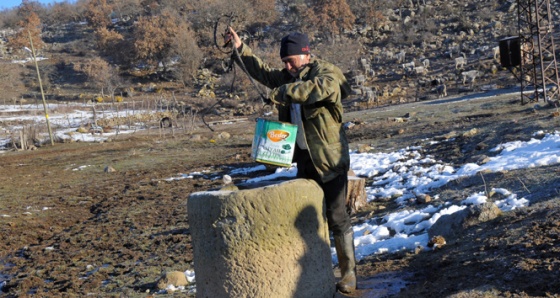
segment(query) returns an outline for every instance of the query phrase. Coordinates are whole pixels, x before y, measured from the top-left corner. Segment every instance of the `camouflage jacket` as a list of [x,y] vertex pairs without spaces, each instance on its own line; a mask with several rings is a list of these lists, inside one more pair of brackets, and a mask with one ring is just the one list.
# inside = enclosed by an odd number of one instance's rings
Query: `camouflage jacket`
[[[307,64],[300,73],[298,78],[294,78],[284,69],[271,68],[259,58],[253,54],[251,48],[244,43],[239,54],[245,68],[253,78],[269,88],[273,89],[271,93],[271,100],[277,105],[279,113],[279,121],[290,122],[290,103],[300,103],[302,108],[304,130],[308,148],[314,165],[320,175],[323,182],[327,182],[342,174],[346,175],[349,169],[350,160],[348,143],[342,123],[342,116],[343,112],[342,99],[346,98],[351,91],[350,86],[341,70],[331,63],[316,59]],[[239,64],[238,59],[234,60]]]

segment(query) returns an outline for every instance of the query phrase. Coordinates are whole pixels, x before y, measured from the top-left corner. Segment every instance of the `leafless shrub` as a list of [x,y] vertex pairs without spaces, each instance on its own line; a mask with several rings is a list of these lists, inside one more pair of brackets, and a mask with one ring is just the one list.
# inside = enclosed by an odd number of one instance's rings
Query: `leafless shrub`
[[43,133],[47,131],[46,125],[33,124],[31,125],[25,125],[19,130],[12,131],[11,136],[11,141],[6,147],[12,147],[17,150],[27,150],[37,145],[41,145],[43,141],[40,136]]
[[182,82],[185,87],[191,85],[196,74],[197,70],[200,66],[203,58],[203,53],[197,45],[194,32],[189,28],[188,28],[186,23],[182,23],[182,28],[178,33],[173,45],[174,50],[180,60],[177,66],[175,66],[174,71],[175,76]]
[[104,60],[100,58],[94,58],[78,64],[73,65],[75,71],[84,73],[94,85],[96,87],[100,89],[102,95],[105,87],[108,91],[108,93],[112,96],[115,89],[121,85],[122,85],[122,78],[118,76],[116,68],[108,63]]
[[53,24],[66,24],[66,23],[79,21],[80,17],[82,11],[77,9],[80,6],[76,5],[73,5],[69,3],[65,2],[59,3],[53,3],[50,9],[46,11],[46,13],[43,21],[46,24],[52,25]]
[[18,22],[20,18],[17,14],[17,10],[15,8],[13,9],[8,9],[0,11],[0,28],[16,28]]
[[109,4],[106,0],[102,0],[100,1],[87,1],[87,5],[85,9],[84,15],[89,25],[95,28],[101,28],[109,26],[111,22],[110,16],[113,9],[113,5]]

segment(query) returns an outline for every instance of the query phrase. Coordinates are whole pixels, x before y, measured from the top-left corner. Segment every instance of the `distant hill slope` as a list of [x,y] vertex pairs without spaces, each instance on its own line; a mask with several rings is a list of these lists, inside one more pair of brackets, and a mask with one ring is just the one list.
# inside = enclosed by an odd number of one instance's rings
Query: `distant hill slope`
[[[412,101],[432,99],[458,93],[509,87],[518,83],[513,75],[501,66],[494,50],[500,39],[517,34],[517,1],[412,1],[387,2],[380,12],[383,16],[373,22],[362,19],[357,20],[353,30],[347,30],[340,39],[332,41],[314,39],[313,46],[316,55],[334,62],[346,71],[354,86],[355,94],[347,103],[347,109],[360,109]],[[47,47],[41,52],[48,60],[40,62],[47,99],[64,100],[74,100],[98,96],[102,92],[72,68],[74,64],[98,56],[92,30],[83,23],[55,24],[48,25],[43,31],[43,39]],[[162,81],[160,77],[140,72],[132,72],[130,68],[122,67],[120,87],[136,89],[136,96],[145,96],[156,90],[176,96],[178,100],[188,101],[199,95],[199,90],[212,84],[215,96],[223,96],[228,91],[232,76],[224,76],[221,60],[228,57],[208,45],[200,45],[203,52],[207,54],[201,67],[208,68],[217,79],[197,76],[192,86],[183,86],[176,82]],[[32,63],[28,63],[23,66],[11,64],[12,60],[25,58],[17,55],[9,50],[5,41],[14,31],[3,29],[0,34],[0,62],[4,71],[0,75],[0,86],[4,100],[14,102],[23,98],[29,100],[38,97],[38,87]],[[275,53],[279,38],[288,31],[289,25],[281,24],[259,29],[263,35],[255,48]],[[132,20],[122,21],[117,20],[112,29],[125,33],[131,31]],[[555,21],[559,19],[560,4],[554,0],[551,5]],[[236,88],[237,92],[250,91],[255,94],[253,87],[246,83]],[[435,78],[445,86],[445,90],[433,83]],[[237,79],[246,80],[243,75],[238,74]],[[144,88],[155,84],[157,88]]]

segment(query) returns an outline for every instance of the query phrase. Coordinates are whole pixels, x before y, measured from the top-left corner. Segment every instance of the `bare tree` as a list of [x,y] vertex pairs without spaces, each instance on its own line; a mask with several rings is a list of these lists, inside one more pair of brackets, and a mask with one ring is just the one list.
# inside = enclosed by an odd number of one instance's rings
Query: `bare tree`
[[312,0],[310,8],[312,9],[303,12],[304,16],[307,20],[305,27],[310,34],[316,30],[323,33],[327,37],[333,37],[341,34],[344,29],[351,29],[354,23],[356,18],[345,0]]
[[115,12],[117,13],[118,17],[122,20],[135,19],[142,14],[143,10],[142,1],[140,0],[113,0]]
[[93,87],[100,88],[101,94],[105,94],[104,93],[105,88],[112,97],[115,91],[118,87],[122,85],[121,79],[119,78],[117,69],[109,64],[104,60],[100,58],[96,57],[97,58],[90,59],[78,64],[75,64],[73,68],[75,71],[84,73],[88,77],[89,82],[93,83]]
[[203,57],[203,53],[197,45],[194,32],[188,27],[186,23],[183,23],[175,40],[173,47],[175,53],[179,59],[179,63],[175,67],[175,74],[181,81],[185,87],[192,83],[197,71],[201,64]]
[[34,2],[29,2],[25,1],[18,7],[18,15],[22,18],[18,23],[19,30],[13,37],[8,40],[9,44],[15,49],[20,50],[26,47],[30,47],[29,35],[31,37],[34,46],[36,50],[42,49],[45,45],[41,38],[41,21],[38,15],[34,12],[35,7]]
[[134,38],[134,47],[137,59],[142,60],[149,64],[154,70],[161,64],[165,73],[167,70],[167,62],[173,52],[171,45],[174,43],[180,31],[180,19],[169,11],[164,11],[161,15],[140,17],[138,21],[135,25],[133,34]]
[[0,10],[0,28],[16,28],[17,24],[19,20],[16,9],[8,9],[4,10]]
[[133,45],[130,39],[128,39],[122,34],[113,29],[103,28],[97,28],[94,32],[96,43],[97,48],[103,56],[114,63],[121,65],[128,65],[135,58],[130,56],[134,51]]
[[80,11],[77,10],[77,5],[74,5],[67,2],[62,2],[58,3],[53,3],[47,11],[46,19],[44,21],[47,25],[64,24],[71,22],[76,22],[80,20]]
[[110,17],[114,7],[110,4],[108,4],[106,0],[89,0],[86,7],[85,16],[86,20],[91,27],[96,28],[105,28],[111,24],[111,19]]
[[196,32],[200,46],[209,46],[213,45],[213,31],[215,23],[219,19],[227,15],[231,15],[235,16],[233,25],[239,30],[261,27],[261,28],[276,21],[278,17],[274,0],[209,0],[205,1],[191,0],[187,0],[190,4],[185,7],[193,12],[187,12],[187,17],[192,25],[192,29]]
[[387,18],[383,15],[382,11],[387,8],[387,1],[375,0],[347,0],[349,7],[356,17],[362,24],[376,28],[381,24],[387,22]]
[[108,29],[104,27],[99,27],[101,28],[96,29],[94,33],[95,34],[97,47],[103,52],[109,52],[115,49],[119,42],[120,42],[125,38],[121,34],[113,30]]

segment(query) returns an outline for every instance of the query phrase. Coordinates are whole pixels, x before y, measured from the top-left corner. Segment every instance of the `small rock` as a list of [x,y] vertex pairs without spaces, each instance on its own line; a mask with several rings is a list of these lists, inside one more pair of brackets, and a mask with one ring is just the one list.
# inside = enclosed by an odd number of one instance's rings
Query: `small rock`
[[227,132],[220,132],[217,137],[217,139],[222,139],[227,140],[231,138],[231,134]]
[[157,288],[160,290],[164,290],[169,286],[171,285],[175,287],[183,286],[187,286],[189,284],[184,273],[183,272],[175,271],[165,273],[158,281],[157,284]]
[[486,143],[482,142],[481,142],[477,144],[475,148],[477,150],[483,150],[487,148],[489,146]]
[[478,130],[475,128],[472,129],[468,131],[463,133],[462,136],[463,137],[467,138],[475,136],[477,133],[478,135]]
[[373,149],[370,145],[366,144],[362,144],[358,145],[358,153],[365,153],[369,152]]
[[344,124],[344,128],[347,130],[351,129],[357,125],[352,122],[348,122]]
[[222,181],[224,185],[227,185],[232,183],[232,179],[231,176],[230,176],[226,174],[227,175],[225,175],[222,177]]
[[444,237],[438,235],[431,238],[427,245],[429,246],[427,247],[433,248],[435,249],[440,248],[446,244],[446,241]]
[[470,161],[479,165],[485,164],[486,163],[490,161],[490,159],[488,156],[484,155],[476,155],[469,158],[469,162]]
[[109,173],[116,172],[116,171],[113,167],[109,166],[106,166],[104,170],[104,172]]
[[76,131],[80,133],[88,133],[89,131],[89,129],[85,127],[79,127]]
[[477,164],[481,165],[484,164],[488,163],[491,159],[489,157],[485,156],[482,157],[482,158],[477,161]]
[[454,138],[458,136],[458,133],[456,131],[452,131],[448,133],[440,136],[437,136],[433,139],[438,140],[446,140]]
[[422,204],[431,202],[432,200],[431,196],[427,194],[417,194],[416,197],[416,202]]

